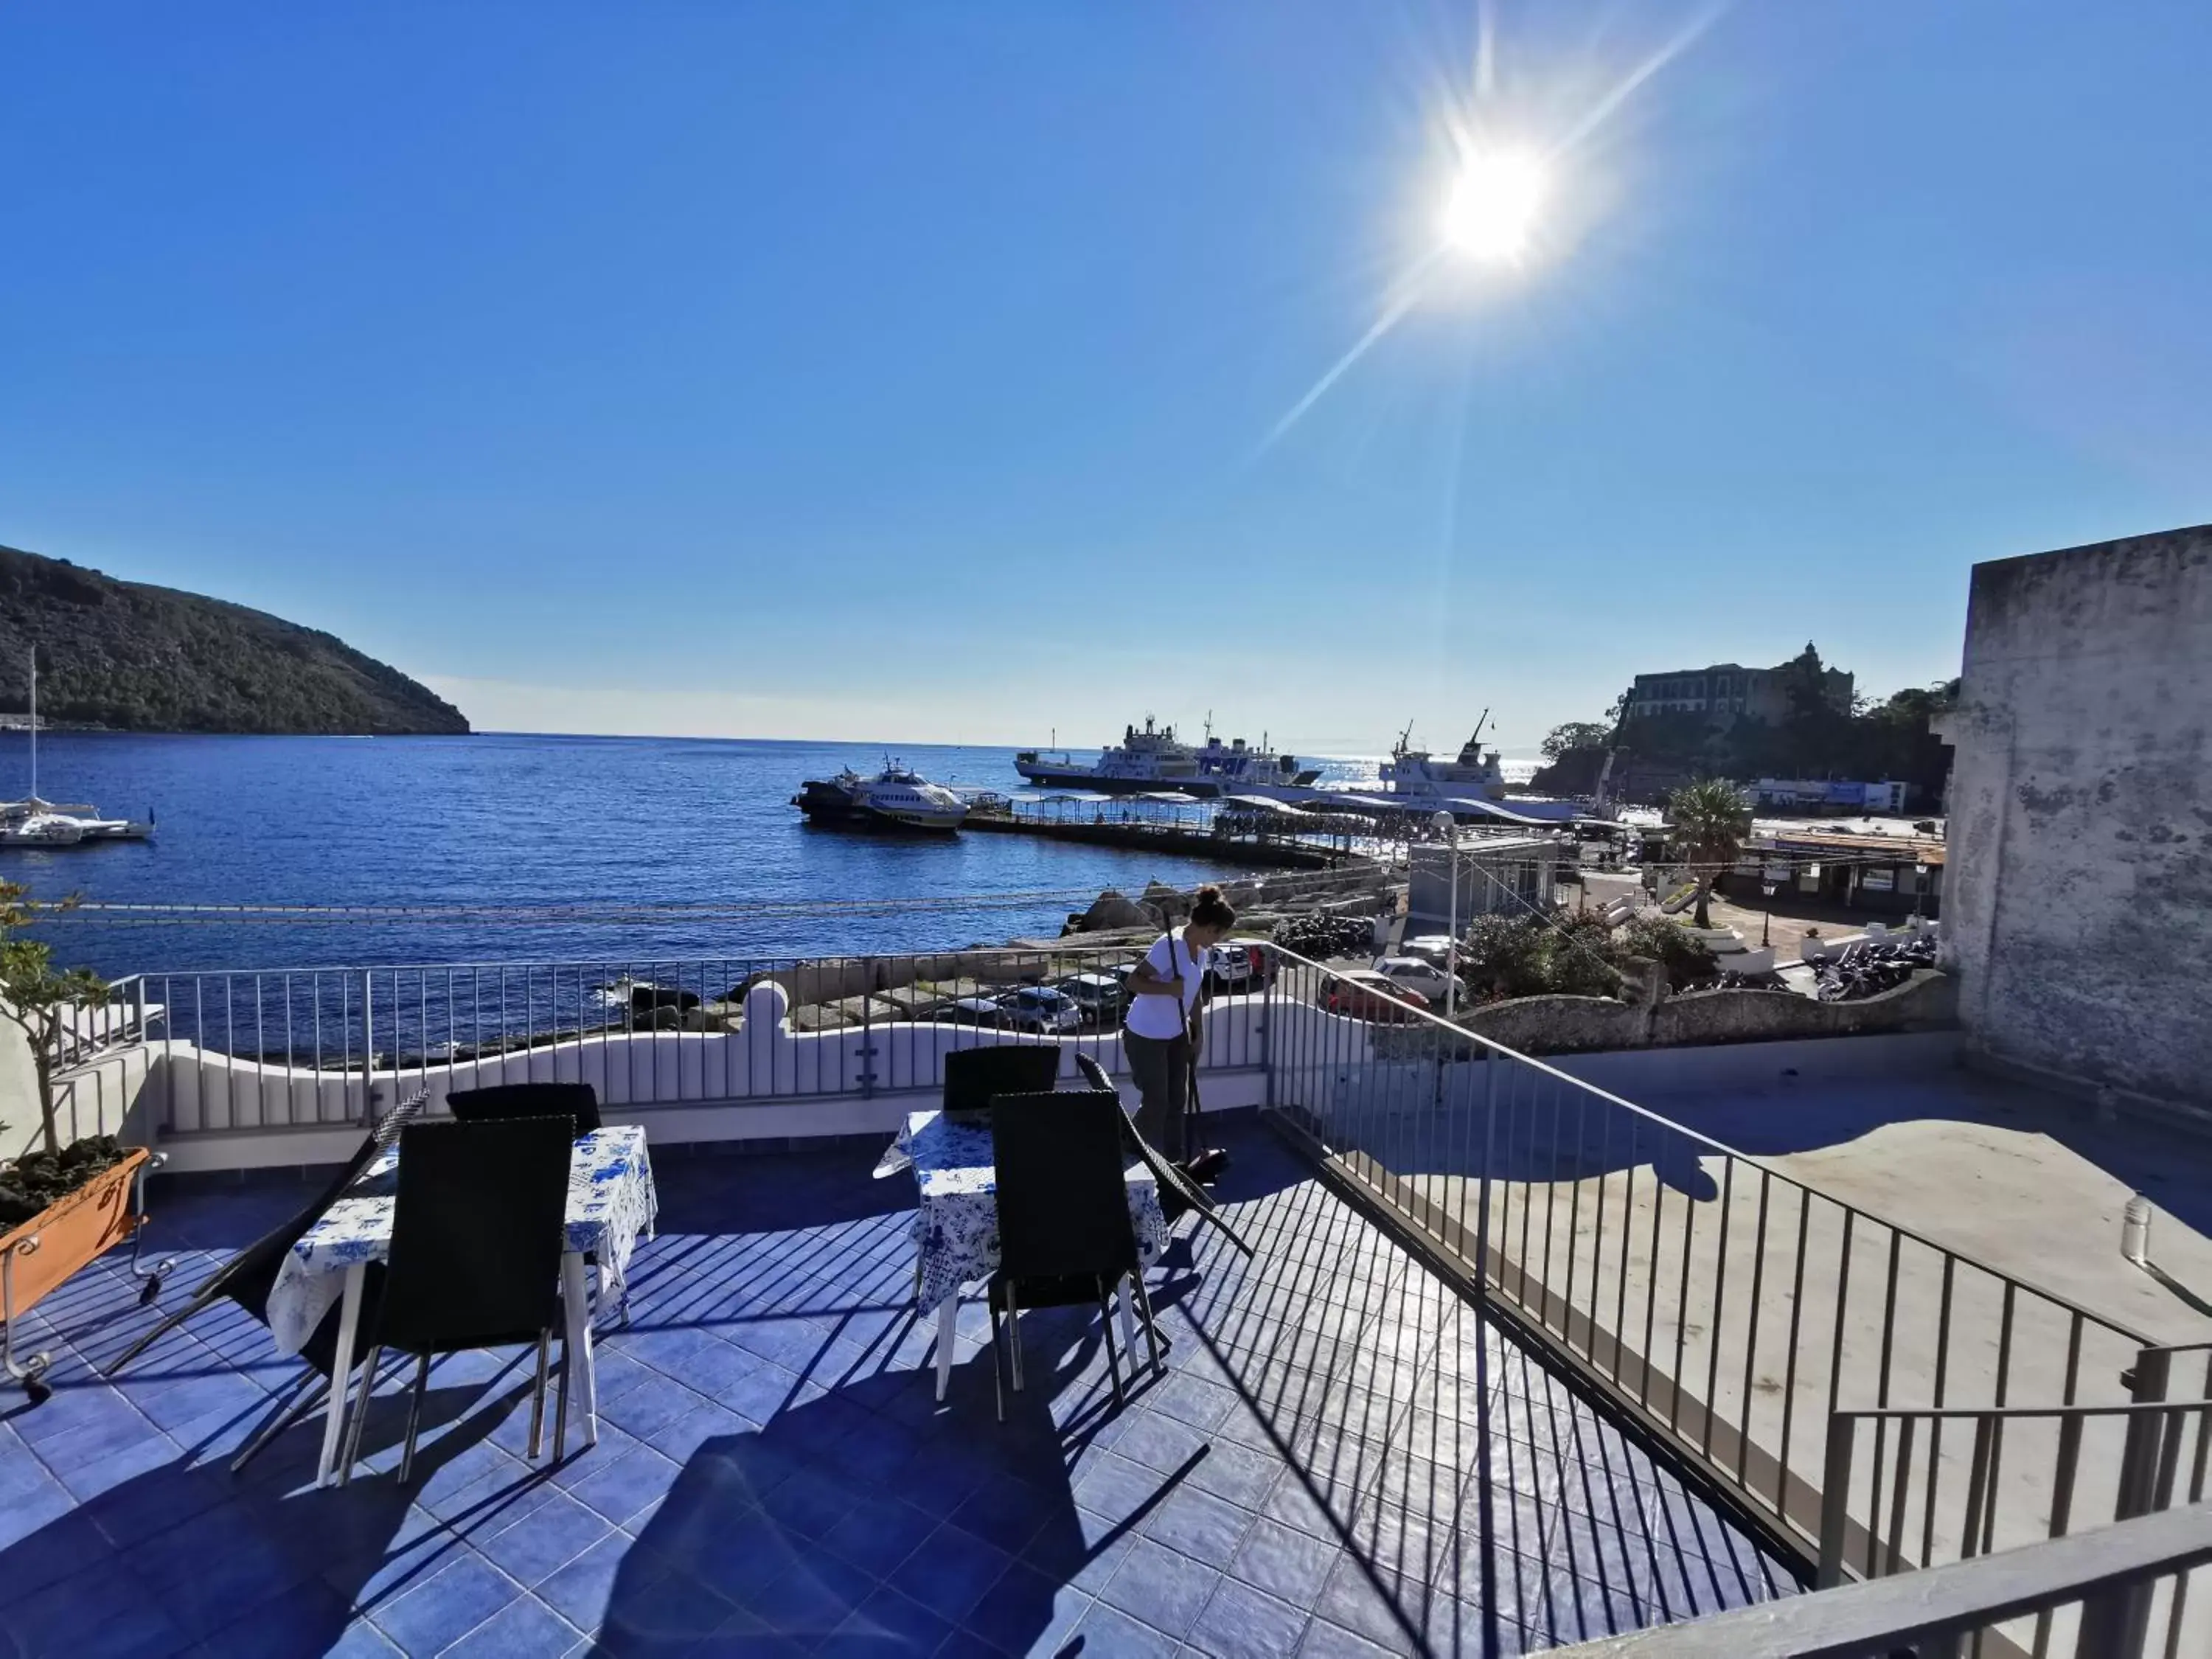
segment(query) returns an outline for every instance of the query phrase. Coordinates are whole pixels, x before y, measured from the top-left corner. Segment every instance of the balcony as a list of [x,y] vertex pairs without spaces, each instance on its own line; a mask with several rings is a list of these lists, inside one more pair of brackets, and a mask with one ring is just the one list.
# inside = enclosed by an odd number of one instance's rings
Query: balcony
[[[1227,1209],[1260,1250],[1249,1265],[1208,1233],[1179,1243],[1154,1280],[1171,1370],[1113,1411],[1095,1321],[1071,1312],[1029,1315],[1030,1388],[998,1426],[980,1317],[963,1325],[951,1394],[940,1407],[929,1382],[931,1328],[911,1307],[910,1182],[869,1178],[875,1152],[862,1146],[764,1156],[660,1152],[661,1231],[633,1262],[633,1323],[602,1336],[602,1443],[545,1473],[522,1460],[529,1366],[521,1351],[438,1366],[411,1491],[395,1485],[399,1395],[380,1395],[365,1437],[370,1469],[343,1490],[314,1488],[315,1426],[293,1428],[235,1480],[223,1468],[289,1378],[262,1328],[223,1304],[165,1340],[112,1384],[100,1369],[150,1319],[123,1260],[101,1262],[41,1307],[25,1335],[57,1351],[53,1399],[0,1425],[0,1626],[23,1652],[416,1653],[1011,1653],[1173,1654],[1516,1652],[1742,1604],[1793,1589],[1793,1575],[1346,1204],[1263,1126],[1234,1125]],[[297,1206],[297,1182],[267,1179],[169,1194],[147,1248],[178,1255],[183,1284]]]
[[[150,1322],[127,1261],[105,1260],[19,1323],[15,1343],[54,1351],[53,1399],[0,1419],[0,1626],[24,1652],[743,1652],[1510,1654],[1648,1631],[1759,1603],[1814,1610],[1912,1572],[1936,1583],[2050,1537],[2203,1498],[2207,1440],[2201,1344],[2087,1282],[2055,1285],[2001,1249],[1971,1255],[1819,1148],[1874,1144],[1885,1097],[1929,1119],[2002,1118],[2018,1106],[1947,1073],[1717,1088],[1679,1055],[1616,1057],[1572,1076],[1417,1016],[1385,1024],[1328,1012],[1330,970],[1287,956],[1210,1009],[1203,1094],[1236,1163],[1222,1197],[1258,1254],[1249,1262],[1192,1225],[1152,1276],[1170,1368],[1114,1407],[1097,1320],[1073,1312],[1025,1315],[1030,1387],[997,1425],[980,1305],[963,1306],[948,1399],[931,1387],[935,1323],[914,1308],[911,1181],[870,1175],[901,1113],[933,1101],[945,1052],[984,1041],[1048,1041],[1120,1070],[1110,1029],[1031,1035],[949,1024],[920,995],[1111,965],[969,953],[927,963],[659,965],[648,977],[701,994],[604,1011],[605,969],[393,969],[145,981],[135,1015],[71,1077],[81,1118],[129,1115],[190,1178],[157,1191],[147,1245],[185,1285],[301,1201],[300,1167],[336,1157],[379,1100],[525,1075],[584,1079],[652,1137],[662,1217],[631,1267],[632,1322],[600,1320],[601,1443],[549,1469],[525,1462],[528,1366],[520,1352],[440,1364],[413,1482],[398,1486],[398,1392],[380,1395],[350,1487],[315,1487],[316,1431],[292,1429],[236,1480],[225,1468],[291,1377],[258,1325],[210,1310],[109,1382],[106,1364]],[[2103,1653],[2147,1603],[2113,1601],[2104,1580],[2032,1609],[1990,1591],[1990,1651]],[[2169,1541],[2129,1582],[2172,1584],[2193,1559]],[[2154,1612],[2179,1633],[2207,1609],[2161,1588]],[[1673,1117],[1595,1086],[1641,1078]]]

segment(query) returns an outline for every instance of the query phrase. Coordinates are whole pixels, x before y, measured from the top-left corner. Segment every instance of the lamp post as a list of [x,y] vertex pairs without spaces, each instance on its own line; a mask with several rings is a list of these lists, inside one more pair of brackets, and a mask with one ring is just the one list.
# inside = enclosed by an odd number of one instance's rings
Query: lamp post
[[1432,826],[1446,839],[1450,866],[1449,890],[1449,939],[1447,958],[1446,1017],[1455,1018],[1456,993],[1458,988],[1457,962],[1459,939],[1457,921],[1458,873],[1456,817],[1449,809],[1440,809],[1433,815]]
[[1771,927],[1772,902],[1779,884],[1762,874],[1761,886],[1766,902],[1766,910],[1762,927],[1762,948],[1767,948],[1771,943]]

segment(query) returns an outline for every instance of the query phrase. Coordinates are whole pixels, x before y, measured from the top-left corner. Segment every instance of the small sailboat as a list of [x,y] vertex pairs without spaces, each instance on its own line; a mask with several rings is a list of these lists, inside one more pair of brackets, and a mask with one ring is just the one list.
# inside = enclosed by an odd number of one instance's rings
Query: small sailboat
[[41,848],[72,846],[92,842],[146,839],[152,834],[153,822],[101,817],[89,804],[58,804],[45,800],[38,793],[38,731],[36,659],[33,652],[30,666],[29,720],[29,793],[21,801],[0,802],[0,848]]

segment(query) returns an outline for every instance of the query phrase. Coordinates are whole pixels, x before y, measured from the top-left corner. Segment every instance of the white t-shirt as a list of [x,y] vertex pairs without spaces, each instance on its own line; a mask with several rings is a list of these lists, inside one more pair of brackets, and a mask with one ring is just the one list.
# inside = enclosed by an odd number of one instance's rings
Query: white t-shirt
[[1134,1035],[1167,1042],[1184,1034],[1191,1008],[1197,1003],[1212,957],[1211,946],[1200,952],[1194,961],[1183,938],[1184,929],[1177,928],[1157,939],[1143,960],[1160,980],[1182,979],[1180,1007],[1170,1007],[1164,994],[1133,995],[1125,1019],[1126,1029]]

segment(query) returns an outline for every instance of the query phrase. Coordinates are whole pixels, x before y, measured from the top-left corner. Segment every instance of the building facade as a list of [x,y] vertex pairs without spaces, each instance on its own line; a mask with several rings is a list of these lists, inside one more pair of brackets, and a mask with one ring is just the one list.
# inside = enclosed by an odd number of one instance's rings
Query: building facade
[[[1717,725],[1728,725],[1745,717],[1779,725],[1790,714],[1786,665],[1760,670],[1725,662],[1705,667],[1638,675],[1630,690],[1624,714],[1630,720],[1668,714],[1702,714]],[[1823,696],[1838,712],[1849,713],[1855,690],[1854,675],[1840,670],[1823,669]]]
[[[1462,927],[1476,915],[1488,915],[1550,916],[1555,902],[1557,869],[1564,848],[1554,836],[1465,836],[1459,843],[1455,914]],[[1447,932],[1455,908],[1450,850],[1441,843],[1420,843],[1409,848],[1407,936]]]
[[1954,747],[1945,954],[1961,977],[1960,1017],[1974,1054],[2055,1078],[2202,1112],[2212,1109],[2212,526],[1981,564],[1972,570],[1961,696],[1941,729]]

